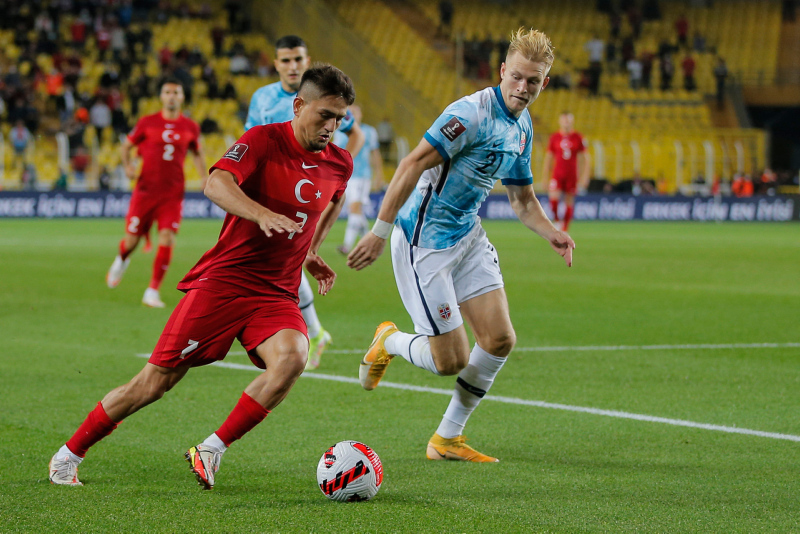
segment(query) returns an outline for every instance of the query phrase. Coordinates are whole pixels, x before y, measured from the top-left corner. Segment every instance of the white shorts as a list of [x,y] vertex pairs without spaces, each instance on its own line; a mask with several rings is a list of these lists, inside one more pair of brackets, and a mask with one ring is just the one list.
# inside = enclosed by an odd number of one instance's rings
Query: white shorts
[[348,209],[352,202],[360,202],[364,206],[368,205],[370,200],[369,196],[370,192],[371,180],[367,179],[357,179],[351,178],[348,182],[345,193],[346,197],[345,202]]
[[431,336],[445,334],[464,324],[458,304],[504,286],[497,253],[480,224],[476,224],[473,230],[452,247],[440,250],[410,246],[401,229],[395,226],[391,238],[392,263],[399,292],[406,309],[414,323],[416,333]]

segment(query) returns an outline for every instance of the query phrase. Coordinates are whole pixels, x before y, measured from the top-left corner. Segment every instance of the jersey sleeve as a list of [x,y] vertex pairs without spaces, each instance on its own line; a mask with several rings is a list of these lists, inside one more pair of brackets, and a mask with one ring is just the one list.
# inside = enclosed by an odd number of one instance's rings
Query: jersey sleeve
[[478,108],[463,101],[457,101],[446,108],[424,135],[424,139],[434,147],[446,161],[450,159],[473,143],[478,135],[480,124],[478,120]]
[[365,134],[367,134],[367,140],[365,144],[367,149],[371,152],[380,148],[376,129],[372,127],[368,127],[368,135],[367,133],[367,129],[365,129]]
[[216,169],[224,170],[233,174],[240,186],[246,182],[269,156],[271,143],[260,127],[245,132],[239,140],[233,145],[228,150],[211,168],[210,172]]
[[132,144],[137,145],[144,141],[145,137],[145,119],[140,119],[136,124],[127,137]]
[[348,107],[345,117],[342,120],[338,131],[342,133],[346,134],[351,131],[355,122],[354,116]]
[[333,195],[331,201],[334,202],[338,201],[345,193],[348,181],[351,177],[353,170],[353,162],[352,158],[347,150],[343,150],[344,154],[344,158],[347,165],[347,169],[345,172],[345,179],[341,181],[338,188]]
[[586,139],[581,135],[576,133],[578,142],[575,152],[578,153],[585,151],[588,145]]
[[511,185],[518,186],[524,186],[533,184],[533,176],[531,168],[532,142],[532,135],[528,135],[526,144],[521,155],[516,160],[510,170],[508,177],[501,179],[501,183],[505,186]]
[[247,131],[253,127],[264,124],[263,118],[261,116],[259,108],[259,98],[262,93],[262,88],[253,93],[248,110],[248,114],[244,126],[245,131]]

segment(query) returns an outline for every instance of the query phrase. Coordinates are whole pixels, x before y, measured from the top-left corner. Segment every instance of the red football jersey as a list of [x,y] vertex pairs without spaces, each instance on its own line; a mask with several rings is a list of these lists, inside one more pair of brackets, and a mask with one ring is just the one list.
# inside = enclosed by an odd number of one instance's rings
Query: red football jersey
[[577,154],[585,150],[584,140],[578,132],[574,132],[564,135],[559,132],[555,132],[550,138],[548,149],[554,156],[555,162],[553,173],[553,178],[577,177]]
[[247,196],[272,211],[286,216],[301,224],[303,233],[275,233],[269,238],[255,223],[230,214],[226,215],[217,244],[207,252],[177,286],[183,291],[199,287],[242,295],[266,295],[284,297],[296,301],[300,281],[301,269],[321,214],[331,201],[338,200],[344,193],[353,168],[352,158],[348,152],[330,143],[320,153],[308,152],[296,140],[290,122],[253,127],[244,134],[212,168],[231,172]]
[[139,190],[164,197],[183,197],[185,182],[183,168],[187,150],[198,151],[200,132],[198,124],[181,114],[176,120],[165,120],[160,112],[142,117],[128,136],[129,141],[137,146],[143,161],[142,170],[136,185]]

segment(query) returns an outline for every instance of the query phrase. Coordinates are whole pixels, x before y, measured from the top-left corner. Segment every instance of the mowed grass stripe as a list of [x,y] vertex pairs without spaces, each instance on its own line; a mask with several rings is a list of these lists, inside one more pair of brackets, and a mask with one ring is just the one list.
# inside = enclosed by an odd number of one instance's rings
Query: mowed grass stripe
[[[767,438],[800,442],[800,436],[796,435],[768,432],[750,429],[653,416],[614,410],[609,410],[530,400],[501,396],[487,395],[482,399],[503,403],[569,411],[618,418],[723,432],[728,433],[749,435]],[[453,391],[445,389],[381,381],[380,387],[410,391],[429,393],[451,396]],[[317,373],[305,372],[302,377],[346,383],[359,384],[359,380],[355,378]],[[220,362],[209,364],[213,366],[238,370],[261,372],[261,370],[250,365]],[[146,358],[151,354],[137,354],[138,357]]]

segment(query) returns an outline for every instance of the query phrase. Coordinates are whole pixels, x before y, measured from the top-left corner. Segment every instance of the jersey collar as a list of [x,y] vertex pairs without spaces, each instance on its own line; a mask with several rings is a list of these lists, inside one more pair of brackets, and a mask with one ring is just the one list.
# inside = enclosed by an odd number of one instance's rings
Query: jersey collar
[[494,93],[499,106],[508,118],[515,122],[517,122],[519,118],[514,115],[507,107],[504,101],[499,85],[493,88]]

